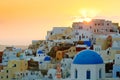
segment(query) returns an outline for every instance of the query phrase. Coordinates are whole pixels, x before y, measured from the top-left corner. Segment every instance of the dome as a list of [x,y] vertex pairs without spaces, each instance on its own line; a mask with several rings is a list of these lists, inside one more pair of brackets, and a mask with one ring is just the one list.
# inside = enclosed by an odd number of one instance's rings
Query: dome
[[39,50],[38,51],[37,53],[39,54],[43,54],[43,51]]
[[100,55],[96,52],[92,50],[85,50],[81,51],[75,56],[73,60],[73,64],[103,64],[103,60]]
[[48,56],[47,55],[44,59],[44,61],[50,61],[52,59]]

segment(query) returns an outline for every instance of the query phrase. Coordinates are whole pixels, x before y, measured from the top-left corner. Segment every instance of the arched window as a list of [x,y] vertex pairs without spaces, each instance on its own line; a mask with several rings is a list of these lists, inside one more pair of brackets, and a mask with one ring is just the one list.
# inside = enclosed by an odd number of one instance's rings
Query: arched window
[[86,79],[91,79],[91,72],[92,71],[88,70],[86,72]]
[[99,76],[100,80],[102,77],[101,72],[102,74],[101,68],[99,71]]
[[77,69],[75,69],[75,79],[77,79],[78,75]]

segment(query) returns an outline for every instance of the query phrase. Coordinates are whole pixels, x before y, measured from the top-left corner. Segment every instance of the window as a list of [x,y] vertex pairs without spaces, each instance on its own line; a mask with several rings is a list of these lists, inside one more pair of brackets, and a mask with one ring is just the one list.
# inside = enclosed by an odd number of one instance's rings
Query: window
[[79,36],[79,40],[81,40],[81,36]]
[[6,70],[6,74],[7,73],[10,71]]
[[107,51],[107,55],[109,55],[109,53],[111,52]]
[[101,50],[99,47],[99,52]]
[[84,34],[82,37],[83,38],[85,38]]
[[97,33],[99,31],[97,28]]
[[49,74],[49,78],[52,79],[52,74]]
[[51,31],[51,36],[53,34]]
[[62,39],[66,39],[66,36],[62,36]]
[[95,51],[100,51],[100,50],[99,46],[98,48],[95,48]]
[[82,38],[85,38],[84,34],[82,34]]
[[99,77],[101,80],[102,77],[101,72],[101,68],[99,71]]
[[9,57],[6,58],[9,59]]
[[86,79],[91,79],[91,74],[90,70],[87,70],[86,75]]
[[3,79],[3,76],[1,76],[1,79]]
[[5,77],[8,78],[8,75]]
[[75,50],[72,51],[75,52]]
[[64,29],[61,29],[61,31],[64,31]]
[[15,55],[17,53],[12,53]]
[[4,58],[6,55],[7,54],[3,54]]
[[74,34],[79,35],[79,33],[77,32]]
[[91,25],[90,28],[91,29],[92,29]]
[[119,57],[116,58],[119,59]]
[[75,69],[75,79],[77,79],[78,75],[77,69]]
[[16,67],[16,64],[14,64],[13,67]]
[[95,26],[97,25],[96,23]]
[[94,32],[96,32],[96,29],[94,29]]
[[116,77],[119,77],[120,79],[120,72],[116,72]]
[[82,29],[82,26],[80,26],[79,29]]
[[96,52],[96,47],[95,50]]

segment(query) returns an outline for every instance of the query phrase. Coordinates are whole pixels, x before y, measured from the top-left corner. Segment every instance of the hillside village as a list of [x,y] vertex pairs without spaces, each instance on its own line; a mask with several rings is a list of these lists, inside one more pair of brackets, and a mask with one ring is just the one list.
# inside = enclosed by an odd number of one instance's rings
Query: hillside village
[[2,50],[0,53],[0,80],[116,80],[120,80],[120,28],[118,23],[113,23],[112,21],[101,19],[94,19],[89,22],[73,22],[73,24],[69,27],[53,27],[52,31],[47,31],[46,39],[44,40],[32,40],[31,44],[29,45],[28,49],[24,50],[20,48],[16,48],[12,46],[6,47],[3,52]]

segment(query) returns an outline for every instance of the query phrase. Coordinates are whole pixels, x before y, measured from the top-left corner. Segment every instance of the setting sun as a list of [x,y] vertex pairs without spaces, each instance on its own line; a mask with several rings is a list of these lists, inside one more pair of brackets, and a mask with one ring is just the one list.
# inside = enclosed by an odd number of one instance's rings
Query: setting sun
[[83,21],[89,22],[93,19],[90,18],[84,18]]
[[78,22],[83,22],[84,21],[89,22],[95,17],[98,15],[99,11],[94,9],[81,9],[79,12],[80,15],[75,17],[75,20],[73,21]]

